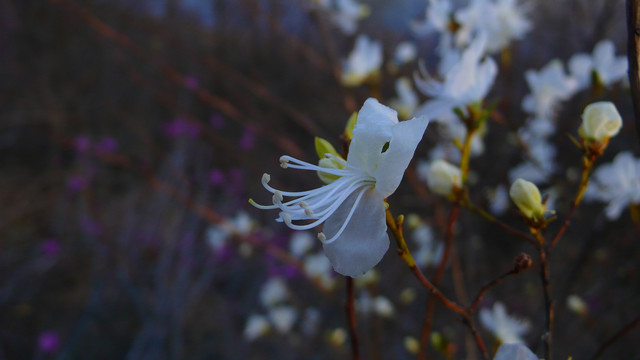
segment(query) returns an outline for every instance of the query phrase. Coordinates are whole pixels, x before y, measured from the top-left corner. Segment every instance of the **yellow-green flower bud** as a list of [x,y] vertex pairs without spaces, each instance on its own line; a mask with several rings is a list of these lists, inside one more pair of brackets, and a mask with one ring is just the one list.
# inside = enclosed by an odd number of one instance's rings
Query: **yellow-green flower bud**
[[582,123],[578,130],[580,137],[585,140],[592,141],[605,142],[611,137],[617,135],[622,125],[622,119],[616,107],[613,103],[606,101],[601,102],[596,102],[591,104],[586,107],[582,115]]
[[545,206],[542,201],[540,193],[536,185],[531,182],[518,178],[512,185],[510,189],[509,194],[512,200],[517,206],[522,214],[526,217],[533,220],[543,218],[545,210]]
[[[315,137],[315,148],[317,154],[320,159],[318,165],[323,168],[332,169],[345,169],[344,165],[337,159],[342,159],[335,149],[328,141],[324,139],[319,137]],[[339,176],[318,171],[317,173],[319,178],[326,184],[329,184],[339,178]],[[326,154],[330,154],[334,157],[327,157]]]
[[319,159],[324,159],[326,154],[328,153],[336,156],[336,157],[340,157],[340,156],[330,142],[324,139],[319,137],[315,137],[315,149]]
[[353,131],[355,127],[357,121],[357,117],[358,113],[354,112],[349,118],[345,128],[344,134],[348,141],[352,141],[351,140],[353,136]]
[[449,163],[443,160],[436,160],[430,165],[426,175],[427,184],[434,193],[445,196],[450,196],[455,188],[461,188],[462,182],[461,172],[460,168]]

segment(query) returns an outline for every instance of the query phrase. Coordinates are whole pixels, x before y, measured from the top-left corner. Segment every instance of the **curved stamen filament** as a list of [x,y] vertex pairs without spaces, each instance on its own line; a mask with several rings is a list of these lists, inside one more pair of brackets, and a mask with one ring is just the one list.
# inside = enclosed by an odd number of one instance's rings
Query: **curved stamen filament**
[[363,188],[358,195],[353,205],[352,206],[346,219],[338,231],[334,236],[327,240],[323,233],[322,237],[319,236],[319,238],[325,245],[333,242],[343,233],[350,221],[360,201],[364,194],[369,188]]

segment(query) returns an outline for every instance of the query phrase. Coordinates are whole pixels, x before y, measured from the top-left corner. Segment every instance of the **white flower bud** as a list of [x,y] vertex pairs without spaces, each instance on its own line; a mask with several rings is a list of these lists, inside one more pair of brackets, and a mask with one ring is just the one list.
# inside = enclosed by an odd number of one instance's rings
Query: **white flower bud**
[[579,136],[585,140],[592,140],[602,142],[609,138],[618,134],[622,125],[622,119],[616,107],[613,103],[606,101],[589,104],[585,109],[582,115],[582,123],[578,130]]
[[540,193],[536,185],[531,182],[518,178],[512,185],[510,189],[509,194],[512,200],[517,206],[522,214],[529,219],[534,219],[543,217],[545,210],[545,205],[542,204]]
[[461,181],[461,170],[457,167],[443,160],[437,160],[432,163],[427,171],[426,177],[429,188],[434,192],[440,195],[447,196],[451,195],[453,190],[455,187],[459,188],[462,186]]

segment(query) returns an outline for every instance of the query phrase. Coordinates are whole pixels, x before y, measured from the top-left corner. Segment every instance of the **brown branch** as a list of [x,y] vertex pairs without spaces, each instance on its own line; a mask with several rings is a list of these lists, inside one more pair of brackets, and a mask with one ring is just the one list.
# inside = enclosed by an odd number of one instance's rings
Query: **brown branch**
[[620,339],[634,328],[640,324],[640,315],[628,324],[626,326],[611,337],[602,345],[600,347],[596,352],[591,358],[591,360],[595,360],[603,354],[606,350],[610,346]]
[[629,68],[628,74],[630,83],[631,97],[633,105],[636,129],[637,134],[640,140],[640,60],[640,0],[626,0],[627,27],[627,32],[628,38],[627,45],[627,49]]
[[[459,206],[455,203],[451,210],[446,230],[445,237],[444,251],[433,278],[433,283],[435,286],[439,286],[442,277],[446,268],[453,244],[453,233],[454,227],[459,211]],[[431,296],[427,302],[425,316],[420,341],[420,350],[417,359],[422,360],[427,358],[426,348],[430,338],[431,327],[433,320],[433,312],[435,308],[435,297]]]
[[540,276],[543,284],[545,308],[546,312],[545,329],[543,336],[545,356],[545,360],[552,360],[552,340],[554,317],[554,304],[551,296],[549,264],[547,258],[547,251],[543,245],[539,246],[540,262]]
[[352,360],[360,360],[359,345],[356,324],[355,306],[354,285],[354,281],[352,277],[346,276],[346,285],[347,299],[345,303],[345,307],[351,343],[352,355]]

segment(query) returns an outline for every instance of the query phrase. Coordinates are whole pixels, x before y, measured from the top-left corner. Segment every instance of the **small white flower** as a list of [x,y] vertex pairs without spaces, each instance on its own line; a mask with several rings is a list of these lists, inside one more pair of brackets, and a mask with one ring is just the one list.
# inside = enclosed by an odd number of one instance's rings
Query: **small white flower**
[[443,244],[435,241],[431,227],[421,222],[412,233],[412,239],[417,245],[416,250],[413,252],[414,258],[419,267],[424,267],[431,266],[439,263],[443,252]]
[[410,62],[416,59],[417,55],[417,50],[415,46],[412,42],[408,41],[403,41],[397,45],[394,55],[394,62],[398,65],[402,65]]
[[313,248],[314,240],[313,235],[308,232],[295,232],[291,237],[289,247],[291,252],[294,256],[299,257],[303,256]]
[[415,114],[423,114],[436,119],[444,115],[451,115],[453,108],[461,108],[464,112],[466,105],[479,102],[484,99],[492,85],[497,74],[497,65],[493,59],[487,58],[481,62],[485,49],[486,37],[481,33],[462,54],[458,62],[449,69],[445,75],[443,83],[430,77],[426,70],[422,68],[422,77],[415,76],[416,85],[420,91],[432,98],[417,110]]
[[215,225],[212,225],[206,230],[205,237],[208,244],[215,253],[219,252],[223,250],[227,243],[229,236],[230,236],[228,232],[220,227]]
[[612,102],[605,101],[589,104],[585,109],[582,115],[582,123],[578,130],[580,137],[586,140],[593,140],[602,142],[609,138],[618,134],[622,125],[622,119],[616,107]]
[[421,22],[414,22],[411,26],[414,32],[415,32],[419,35],[427,35],[433,32],[437,32],[442,34],[449,32],[450,22],[451,22],[452,8],[450,0],[428,0],[427,7],[425,11],[425,20]]
[[557,59],[552,61],[539,71],[529,70],[525,71],[525,78],[532,92],[523,99],[522,109],[538,117],[550,119],[553,118],[555,109],[558,103],[568,99],[575,94],[578,88],[577,81],[566,74],[561,62]]
[[[295,230],[308,230],[324,223],[323,232],[318,235],[327,256],[336,272],[348,276],[356,277],[365,273],[379,262],[388,249],[389,243],[386,227],[384,200],[396,190],[419,142],[428,124],[428,119],[424,117],[398,122],[396,112],[372,99],[368,99],[359,112],[346,161],[332,156],[343,163],[345,169],[327,169],[285,155],[280,159],[283,167],[313,171],[319,171],[340,177],[329,184],[312,190],[297,192],[280,191],[268,185],[270,175],[263,175],[262,184],[272,194],[273,206],[261,206],[250,200],[254,206],[263,209],[280,209],[280,215],[276,220]],[[294,198],[285,202],[284,197]]]
[[346,86],[357,86],[361,84],[370,77],[376,75],[380,68],[383,60],[382,55],[382,43],[372,40],[367,36],[361,33],[356,40],[354,48],[346,60],[343,64],[342,80],[342,84]]
[[500,184],[494,189],[490,195],[490,210],[492,214],[500,216],[505,213],[509,206],[509,199],[508,192],[504,185]]
[[568,65],[571,73],[577,80],[580,89],[585,89],[592,85],[592,75],[595,73],[599,82],[606,87],[627,77],[628,61],[625,56],[615,57],[615,44],[610,40],[606,39],[597,43],[591,55],[585,54],[576,54],[570,58]]
[[315,278],[321,281],[324,286],[328,288],[332,288],[335,284],[335,280],[333,277],[332,271],[331,264],[327,257],[321,253],[306,256],[303,261],[306,274],[311,278]]
[[597,200],[609,203],[605,209],[605,212],[608,219],[613,220],[617,219],[623,210],[627,208],[630,204],[640,205],[640,159],[635,159],[630,152],[621,152],[614,158],[613,162],[599,166],[592,176],[592,182],[585,194],[585,200]]
[[263,336],[270,330],[270,325],[268,321],[265,316],[253,314],[248,318],[243,335],[246,340],[251,341]]
[[341,31],[347,35],[351,35],[355,33],[357,29],[357,25],[358,21],[366,17],[370,14],[370,10],[368,6],[360,3],[354,0],[333,0],[334,6],[330,7],[327,0],[325,6],[330,12],[330,21],[337,26]]
[[288,299],[289,295],[289,292],[285,282],[282,278],[277,277],[273,277],[268,280],[263,286],[261,290],[260,295],[261,303],[266,307],[271,307]]
[[587,314],[589,310],[588,304],[580,297],[576,295],[571,295],[567,297],[566,302],[568,308],[574,312],[582,316]]
[[411,81],[405,77],[400,77],[396,82],[395,86],[398,97],[390,101],[390,106],[396,110],[397,110],[400,118],[409,118],[414,112],[417,107],[419,99],[417,95],[413,89]]
[[462,187],[462,176],[460,168],[449,163],[443,160],[436,160],[430,165],[426,175],[427,183],[430,189],[435,193],[445,196],[449,196],[453,193],[454,189]]
[[281,333],[287,333],[291,330],[297,319],[298,313],[296,309],[290,306],[283,305],[273,308],[268,311],[268,315],[269,319],[273,325],[276,330]]
[[528,321],[517,319],[508,315],[505,306],[500,302],[496,302],[491,310],[485,308],[480,310],[479,315],[480,321],[485,328],[491,332],[498,339],[504,344],[511,343],[524,343],[521,336],[528,332],[530,325]]
[[373,309],[376,314],[382,317],[387,318],[391,318],[395,314],[395,310],[393,305],[389,299],[383,296],[377,296],[373,301]]
[[524,345],[520,344],[512,343],[503,343],[499,348],[493,360],[539,360],[539,357]]

